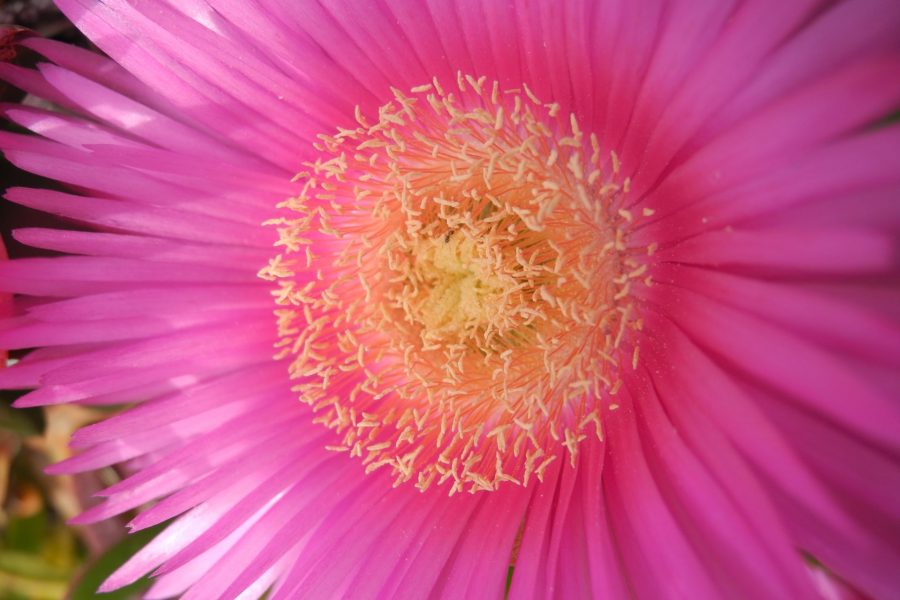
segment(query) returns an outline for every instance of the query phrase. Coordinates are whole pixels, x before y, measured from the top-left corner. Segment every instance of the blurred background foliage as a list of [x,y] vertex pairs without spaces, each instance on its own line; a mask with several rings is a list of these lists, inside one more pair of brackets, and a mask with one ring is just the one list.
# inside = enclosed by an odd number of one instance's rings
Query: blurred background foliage
[[[145,580],[115,593],[99,595],[95,591],[104,579],[153,536],[155,529],[127,536],[125,525],[133,514],[91,525],[69,526],[66,521],[98,501],[96,492],[121,479],[124,473],[114,468],[71,476],[49,476],[43,471],[46,467],[69,456],[68,439],[76,429],[103,417],[109,410],[66,405],[40,408],[16,409],[11,405],[24,391],[17,393],[0,391],[0,600],[39,600],[104,598],[110,600],[135,599],[148,584]],[[9,33],[0,36],[0,59],[31,67],[39,57],[12,49],[8,36],[16,30],[32,30],[39,35],[87,47],[93,47],[56,9],[51,0],[0,0],[0,26]],[[9,234],[12,229],[24,226],[59,226],[60,220],[0,200],[0,229],[5,247],[11,257],[33,256],[38,253],[15,242]],[[16,186],[53,186],[49,182],[20,171],[0,158],[0,189]],[[46,106],[42,101],[0,82],[0,102]],[[0,368],[21,358],[27,352],[15,352],[10,357],[0,353]],[[7,130],[16,129],[3,122],[0,127]]]

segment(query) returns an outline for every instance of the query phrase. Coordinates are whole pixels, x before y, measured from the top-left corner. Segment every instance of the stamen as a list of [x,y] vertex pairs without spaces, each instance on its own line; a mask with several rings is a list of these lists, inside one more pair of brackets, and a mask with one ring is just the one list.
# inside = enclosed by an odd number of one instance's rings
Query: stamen
[[603,440],[601,414],[621,386],[620,370],[638,368],[640,349],[629,334],[642,326],[632,286],[650,284],[644,259],[656,249],[630,247],[627,234],[653,211],[634,212],[625,201],[630,180],[620,180],[621,162],[610,152],[606,171],[600,139],[583,131],[575,114],[563,114],[558,104],[543,104],[529,88],[503,91],[497,83],[459,73],[455,89],[442,87],[437,78],[406,93],[397,89],[371,122],[356,109],[357,128],[319,137],[320,157],[296,177],[300,193],[280,205],[281,214],[267,223],[277,229],[279,251],[259,275],[278,284],[274,293],[280,338],[276,358],[287,360],[300,399],[311,406],[317,421],[335,430],[340,438],[328,448],[358,456],[368,471],[390,468],[398,485],[409,480],[421,490],[445,484],[450,492],[494,490],[503,482],[525,485],[544,476],[550,464],[565,453],[573,465],[588,434]]

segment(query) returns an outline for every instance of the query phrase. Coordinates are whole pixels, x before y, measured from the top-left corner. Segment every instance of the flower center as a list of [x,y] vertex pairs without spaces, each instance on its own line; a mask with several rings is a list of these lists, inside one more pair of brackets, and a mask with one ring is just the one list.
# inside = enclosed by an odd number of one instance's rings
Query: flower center
[[618,391],[620,370],[635,366],[639,352],[629,333],[643,326],[632,301],[632,286],[649,284],[641,250],[627,246],[628,232],[639,217],[625,208],[629,180],[619,181],[616,154],[603,155],[597,136],[582,133],[574,116],[562,117],[558,105],[544,105],[527,89],[501,90],[498,84],[460,75],[452,92],[435,81],[404,94],[398,90],[370,123],[357,109],[358,127],[319,137],[319,158],[298,176],[299,193],[281,204],[281,215],[267,223],[278,228],[280,251],[259,276],[279,283],[275,293],[280,340],[277,358],[290,360],[289,371],[300,399],[313,407],[317,421],[339,432],[341,443],[329,448],[361,457],[368,470],[390,468],[399,483],[412,479],[421,490],[446,483],[453,492],[496,489],[504,480],[525,485],[563,455],[575,462],[579,443],[589,435],[602,436],[601,409]]
[[411,268],[403,275],[402,284],[390,298],[404,309],[405,316],[420,324],[425,338],[432,342],[452,341],[457,343],[473,337],[501,319],[504,312],[505,299],[516,282],[495,270],[486,247],[463,234],[455,235],[451,232],[442,238],[418,239],[411,248]]

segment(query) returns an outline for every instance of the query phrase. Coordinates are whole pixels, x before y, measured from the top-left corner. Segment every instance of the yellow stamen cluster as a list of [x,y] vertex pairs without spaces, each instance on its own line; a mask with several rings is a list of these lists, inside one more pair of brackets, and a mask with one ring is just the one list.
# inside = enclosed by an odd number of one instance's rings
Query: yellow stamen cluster
[[371,123],[357,110],[357,127],[319,138],[320,157],[298,176],[300,192],[280,205],[284,215],[267,223],[278,228],[280,252],[259,275],[277,282],[278,359],[288,359],[297,394],[316,412],[316,420],[340,433],[341,443],[331,448],[362,458],[367,470],[390,467],[399,483],[411,480],[421,489],[447,483],[451,492],[493,490],[504,480],[526,485],[566,452],[574,465],[579,443],[589,435],[603,436],[599,410],[619,390],[619,369],[636,367],[638,348],[629,332],[642,328],[629,290],[648,283],[640,252],[627,246],[627,233],[638,217],[624,207],[629,180],[618,182],[618,158],[603,153],[597,137],[583,134],[574,115],[563,117],[557,105],[543,105],[528,88],[502,91],[497,83],[460,75],[455,90],[444,89],[437,80],[404,93],[398,90]]

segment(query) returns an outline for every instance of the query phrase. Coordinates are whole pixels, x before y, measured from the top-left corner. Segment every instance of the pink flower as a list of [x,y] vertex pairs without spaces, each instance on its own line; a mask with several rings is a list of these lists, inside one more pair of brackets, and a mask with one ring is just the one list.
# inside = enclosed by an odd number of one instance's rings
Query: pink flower
[[900,106],[900,4],[893,0],[496,2],[145,2],[61,0],[61,8],[110,58],[29,36],[19,44],[46,59],[31,70],[2,63],[0,78],[60,106],[60,111],[7,105],[5,117],[38,135],[0,134],[0,147],[18,167],[62,182],[68,191],[12,188],[8,200],[73,220],[72,230],[18,229],[18,241],[68,255],[0,263],[0,291],[17,293],[15,314],[0,327],[0,348],[36,350],[0,375],[0,388],[33,388],[18,405],[134,403],[134,407],[74,435],[75,456],[52,469],[63,474],[123,463],[135,474],[112,486],[76,522],[89,523],[141,507],[132,530],[171,520],[166,530],[103,584],[108,591],[154,571],[153,598],[255,597],[273,587],[271,598],[502,598],[512,564],[510,597],[810,597],[852,588],[886,599],[900,587],[898,540],[900,340],[897,239],[900,222],[900,128],[883,120]]

